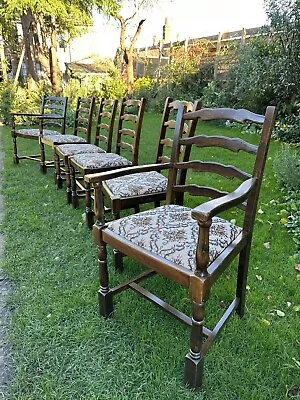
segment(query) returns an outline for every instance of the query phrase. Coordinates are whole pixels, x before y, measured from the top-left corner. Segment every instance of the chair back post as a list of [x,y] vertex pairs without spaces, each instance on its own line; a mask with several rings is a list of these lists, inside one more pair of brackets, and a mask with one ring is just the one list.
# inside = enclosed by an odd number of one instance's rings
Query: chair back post
[[159,163],[161,162],[161,158],[163,154],[164,144],[162,140],[165,139],[167,128],[166,122],[168,121],[171,109],[169,105],[171,104],[173,100],[171,97],[167,97],[165,103],[163,113],[163,117],[161,122],[160,133],[158,140],[157,150],[156,159],[155,163]]
[[143,97],[140,101],[139,111],[137,117],[136,127],[136,131],[134,139],[133,150],[132,164],[133,166],[138,165],[139,149],[140,139],[142,127],[143,118],[145,109],[146,101]]
[[[199,120],[195,119],[189,121],[190,125],[189,124],[189,129],[187,137],[193,137],[195,134],[196,129],[198,121]],[[184,185],[186,181],[187,169],[180,169],[178,176],[178,184],[180,185]],[[192,146],[190,143],[190,145],[186,145],[184,149],[182,161],[186,162],[190,159],[190,155]],[[196,100],[194,104],[194,106],[193,111],[197,111],[201,109],[203,105],[202,100]],[[180,203],[178,204],[183,204],[183,193],[178,193],[177,195],[177,199],[176,201]],[[189,115],[185,115],[186,118]]]
[[261,137],[255,162],[253,170],[253,177],[257,179],[256,185],[249,197],[247,204],[247,208],[244,221],[243,230],[245,233],[249,233],[249,231],[253,230],[253,226],[257,207],[261,184],[266,162],[266,155],[267,155],[270,142],[271,134],[275,124],[276,112],[275,106],[268,106],[265,114]]
[[180,148],[179,141],[183,134],[185,123],[183,116],[187,111],[187,105],[179,104],[176,120],[171,156],[169,173],[168,176],[168,183],[166,197],[166,204],[173,204],[175,199],[175,193],[173,192],[173,188],[176,183],[177,172],[176,167],[176,163],[179,159],[180,153]]

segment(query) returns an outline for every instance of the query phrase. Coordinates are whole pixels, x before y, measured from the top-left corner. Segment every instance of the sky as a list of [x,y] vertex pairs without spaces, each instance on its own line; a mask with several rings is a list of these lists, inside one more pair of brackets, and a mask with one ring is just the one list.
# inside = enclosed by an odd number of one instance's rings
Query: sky
[[[156,35],[159,41],[162,36],[162,31],[166,16],[168,17],[171,28],[171,41],[182,40],[189,38],[196,38],[237,30],[244,28],[252,28],[262,26],[268,21],[264,9],[264,0],[158,0],[157,4],[152,8],[139,14],[139,19],[146,18],[139,38],[137,43],[137,47],[142,47],[151,46],[153,42],[153,36]],[[100,15],[95,15],[94,21],[93,34],[94,39],[90,41],[92,48],[103,57],[113,57],[118,46],[119,36],[119,31],[114,21],[109,21]],[[124,15],[132,10],[122,10]]]

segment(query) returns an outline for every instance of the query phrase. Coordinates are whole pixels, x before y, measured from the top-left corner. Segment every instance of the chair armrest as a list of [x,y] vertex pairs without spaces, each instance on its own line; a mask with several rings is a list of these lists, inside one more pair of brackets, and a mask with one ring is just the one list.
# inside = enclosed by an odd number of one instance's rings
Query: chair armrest
[[39,117],[43,115],[43,114],[30,113],[18,112],[12,112],[11,115],[13,116],[17,116],[32,117]]
[[64,119],[64,117],[62,116],[50,114],[43,114],[27,113],[18,112],[14,113],[11,113],[12,116],[32,117],[38,118],[41,119]]
[[238,205],[242,203],[249,195],[255,186],[256,186],[257,180],[256,178],[250,178],[242,183],[237,189],[230,193],[217,199],[212,200],[202,204],[203,205],[198,206],[192,210],[192,218],[196,219],[196,220],[205,222],[210,220],[214,216],[219,213]]
[[152,164],[130,167],[122,168],[110,171],[102,172],[103,173],[89,174],[85,175],[84,180],[89,183],[97,183],[102,182],[106,180],[115,178],[135,173],[147,172],[154,171],[158,171],[171,168],[170,167],[170,163],[162,163],[158,164]]

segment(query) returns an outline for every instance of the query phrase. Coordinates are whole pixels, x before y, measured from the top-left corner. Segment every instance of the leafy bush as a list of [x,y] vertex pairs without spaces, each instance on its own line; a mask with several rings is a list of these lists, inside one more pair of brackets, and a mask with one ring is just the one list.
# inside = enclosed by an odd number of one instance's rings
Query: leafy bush
[[300,155],[298,149],[292,149],[290,145],[283,145],[281,152],[277,154],[273,164],[275,173],[282,185],[288,189],[294,191],[300,191]]
[[285,142],[292,143],[299,143],[300,141],[300,116],[298,115],[290,115],[276,122],[274,132],[274,137]]
[[[0,85],[0,119],[3,124],[8,124],[10,120],[10,112],[31,112],[36,113],[40,112],[41,98],[44,95],[48,95],[53,94],[52,90],[50,86],[41,81],[34,90],[29,90],[24,88],[20,86],[15,86],[11,83],[7,82],[2,82]],[[16,118],[16,122],[18,122],[18,118]]]

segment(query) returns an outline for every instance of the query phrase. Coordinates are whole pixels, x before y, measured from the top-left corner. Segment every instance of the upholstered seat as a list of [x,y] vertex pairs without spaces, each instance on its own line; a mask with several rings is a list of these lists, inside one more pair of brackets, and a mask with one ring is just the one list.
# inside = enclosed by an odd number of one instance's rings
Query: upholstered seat
[[[28,129],[24,128],[26,129],[21,129],[15,130],[15,133],[19,135],[27,136],[31,136],[38,137],[40,134],[40,130],[38,129]],[[53,130],[44,129],[43,132],[43,134],[50,135],[60,135],[60,132]]]
[[62,144],[64,145],[59,145],[59,149],[60,153],[64,156],[72,156],[78,154],[89,152],[90,153],[104,153],[105,151],[97,146],[96,146],[92,144]]
[[106,187],[114,197],[124,198],[149,194],[156,193],[166,192],[167,188],[167,178],[163,175],[155,171],[150,171],[152,172],[139,173],[121,177],[108,180],[104,184]]
[[102,168],[113,167],[111,168],[117,167],[128,166],[132,164],[131,162],[124,157],[114,153],[105,153],[101,154],[90,153],[86,154],[77,154],[71,159],[84,168]]
[[72,142],[77,143],[85,143],[86,141],[87,140],[83,138],[75,135],[66,134],[64,135],[55,135],[51,134],[53,135],[43,135],[43,143],[47,143],[47,144],[51,143],[55,144],[64,143],[68,143]]
[[[191,209],[182,206],[174,205],[167,205],[119,219],[108,223],[107,229],[113,231],[123,239],[128,240],[132,245],[136,245],[146,250],[183,267],[193,271],[196,271],[196,253],[199,229],[197,221],[191,217]],[[209,253],[210,263],[216,259],[237,237],[242,231],[242,229],[225,220],[218,217],[213,217],[209,238]]]

